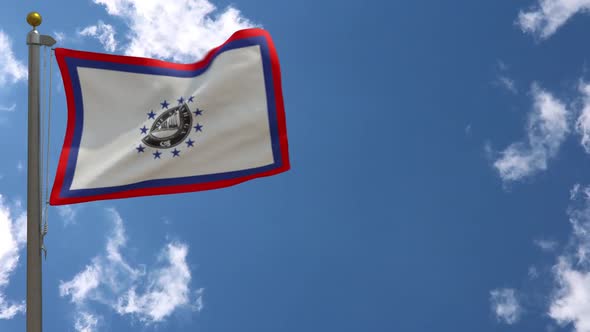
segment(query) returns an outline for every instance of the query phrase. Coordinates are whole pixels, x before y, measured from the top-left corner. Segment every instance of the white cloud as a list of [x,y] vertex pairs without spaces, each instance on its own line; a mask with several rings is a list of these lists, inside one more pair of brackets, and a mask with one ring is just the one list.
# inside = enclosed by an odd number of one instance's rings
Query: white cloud
[[77,316],[74,328],[75,327],[76,331],[81,332],[92,332],[96,331],[96,328],[98,324],[98,318],[94,315],[90,313],[86,312],[80,312]]
[[[113,229],[107,240],[105,252],[93,258],[92,262],[70,280],[60,283],[60,295],[69,297],[72,302],[76,304],[80,312],[87,312],[91,303],[99,303],[109,307],[121,315],[131,315],[146,324],[161,322],[174,313],[177,309],[186,308],[192,308],[192,301],[201,302],[202,291],[197,293],[193,300],[190,289],[191,274],[186,259],[188,248],[185,244],[174,242],[168,243],[161,252],[157,264],[151,268],[133,267],[125,258],[122,251],[125,247],[127,240],[122,219],[115,209],[110,209],[109,214],[113,224]],[[96,321],[87,319],[82,314],[80,326],[96,325]],[[83,331],[93,331],[89,328]],[[81,332],[81,328],[75,327]]]
[[497,84],[513,94],[517,94],[518,90],[516,86],[516,82],[512,79],[508,77],[503,75],[499,75],[497,79]]
[[71,300],[76,303],[80,304],[86,300],[91,291],[95,290],[99,286],[102,272],[100,264],[95,263],[92,265],[87,265],[83,271],[79,273],[71,280],[67,282],[61,282],[59,288],[60,292],[60,296],[71,296]]
[[237,9],[229,7],[220,12],[209,0],[181,0],[165,2],[157,0],[92,0],[97,4],[105,6],[107,13],[122,19],[129,29],[127,37],[129,41],[123,48],[127,55],[158,58],[186,62],[195,62],[210,49],[220,44],[234,32],[253,25],[250,21],[243,17]]
[[518,88],[517,88],[515,80],[508,76],[509,67],[506,63],[501,60],[498,60],[496,66],[497,75],[497,79],[492,83],[514,94],[518,94]]
[[10,319],[19,313],[24,312],[25,308],[24,301],[18,303],[7,300],[4,294],[4,289],[8,286],[10,277],[16,268],[20,258],[20,253],[26,242],[26,216],[21,214],[15,220],[8,206],[6,206],[2,197],[0,195],[0,319]]
[[[588,265],[590,268],[590,199],[587,195],[580,198],[582,202],[582,207],[578,208],[570,208],[568,212],[570,224],[572,225],[572,236],[574,245],[570,247],[568,255],[569,258],[575,258],[575,263],[584,266]],[[590,189],[590,187],[586,187],[584,191]]]
[[0,294],[0,320],[3,319],[11,319],[15,316],[20,313],[24,313],[25,311],[25,302],[23,301],[20,303],[10,303],[6,300],[2,294]]
[[7,106],[0,105],[0,111],[5,112],[14,112],[16,109],[16,105],[15,103],[11,104],[13,105]]
[[550,305],[549,316],[562,325],[570,323],[574,325],[576,332],[590,332],[590,272],[578,270],[563,258],[560,263],[555,266],[555,274],[558,284],[558,290]]
[[590,9],[590,0],[538,0],[538,3],[528,11],[520,11],[517,22],[523,31],[534,35],[543,39],[550,37],[552,35],[575,14],[583,12],[588,12]]
[[505,181],[516,181],[530,176],[540,171],[546,170],[548,161],[556,156],[569,131],[568,117],[569,115],[565,105],[548,92],[533,84],[532,93],[534,100],[533,110],[529,115],[527,127],[527,141],[514,143],[501,152],[501,157],[494,162],[494,166],[497,170],[501,178]]
[[495,289],[490,292],[490,301],[492,309],[495,314],[497,319],[505,323],[509,324],[513,324],[517,322],[520,318],[522,311],[521,307],[516,296],[516,291],[513,289]]
[[472,126],[473,125],[469,124],[465,127],[465,134],[469,136],[470,135],[471,135],[472,130]]
[[204,307],[203,298],[204,288],[201,288],[196,291],[195,292],[196,296],[196,300],[194,306],[194,310],[198,312],[202,311]]
[[27,69],[24,64],[15,58],[12,48],[12,42],[10,38],[0,29],[0,87],[8,83],[13,83],[27,79]]
[[77,214],[77,209],[69,205],[60,205],[62,206],[57,206],[57,211],[59,215],[62,219],[65,225],[67,225],[75,223],[75,219]]
[[576,183],[572,188],[570,191],[570,200],[577,198],[577,196],[580,191],[580,189],[581,185],[578,183]]
[[544,239],[538,239],[534,241],[534,244],[542,250],[548,252],[550,252],[556,249],[558,245],[559,244],[555,241]]
[[581,135],[581,144],[584,149],[587,153],[590,153],[590,84],[582,83],[579,89],[582,94],[583,102],[583,107],[581,112],[576,122],[576,129],[577,133]]
[[186,245],[178,244],[168,244],[160,260],[167,265],[150,273],[145,292],[138,294],[135,288],[129,289],[126,294],[120,297],[117,304],[116,309],[119,314],[135,314],[141,321],[150,322],[157,322],[161,321],[172,313],[177,307],[184,306],[189,304],[189,283],[191,276],[186,261],[186,256],[188,252]]
[[78,32],[79,35],[93,37],[97,38],[106,51],[113,52],[117,49],[117,42],[115,38],[116,31],[112,25],[106,24],[102,21],[99,20],[97,25],[88,26]]
[[[558,258],[558,262],[553,268],[556,286],[550,301],[549,316],[562,325],[573,323],[576,332],[590,332],[590,215],[590,197],[586,194],[578,198],[574,196],[572,200],[578,205],[570,208],[568,212],[572,229],[570,244]],[[590,191],[590,187],[586,187],[583,192],[587,193]]]
[[17,167],[16,165],[17,170],[19,173],[23,171],[24,170],[24,166],[23,162],[19,160],[17,163]]
[[53,34],[54,39],[55,37],[56,42],[61,44],[62,43],[67,39],[66,33],[58,31],[54,31]]
[[508,64],[507,64],[503,61],[502,60],[498,60],[497,63],[497,68],[501,71],[507,71],[509,68]]
[[[548,296],[542,296],[534,295],[533,298],[548,298],[547,315],[561,326],[572,325],[574,332],[590,332],[590,186],[583,187],[577,183],[572,189],[571,204],[567,211],[572,229],[567,245],[562,246],[563,250],[557,257],[556,262],[551,268],[552,272],[549,276],[553,279],[554,285]],[[512,312],[521,312],[515,290],[509,289],[491,291],[492,307],[499,318],[507,322],[518,320],[519,314],[511,315]],[[528,272],[530,279],[542,278],[541,270],[531,266]]]

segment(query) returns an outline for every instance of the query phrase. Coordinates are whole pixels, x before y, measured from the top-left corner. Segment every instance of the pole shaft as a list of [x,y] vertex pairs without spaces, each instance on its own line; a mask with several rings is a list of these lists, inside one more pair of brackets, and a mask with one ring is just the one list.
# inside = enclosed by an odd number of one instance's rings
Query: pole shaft
[[34,30],[29,33],[27,40],[29,48],[28,77],[28,149],[27,172],[27,275],[26,332],[42,332],[42,287],[41,232],[41,208],[40,153],[40,64],[40,45],[35,43],[29,43],[30,40],[38,39],[38,31]]

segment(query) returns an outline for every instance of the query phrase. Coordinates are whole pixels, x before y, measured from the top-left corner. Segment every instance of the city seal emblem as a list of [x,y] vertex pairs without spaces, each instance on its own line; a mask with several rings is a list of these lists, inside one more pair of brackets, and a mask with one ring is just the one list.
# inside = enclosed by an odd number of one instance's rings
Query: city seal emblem
[[182,103],[182,104],[168,109],[155,119],[151,127],[147,136],[142,139],[144,144],[153,148],[162,149],[172,148],[183,142],[191,132],[193,119],[189,108],[186,103]]

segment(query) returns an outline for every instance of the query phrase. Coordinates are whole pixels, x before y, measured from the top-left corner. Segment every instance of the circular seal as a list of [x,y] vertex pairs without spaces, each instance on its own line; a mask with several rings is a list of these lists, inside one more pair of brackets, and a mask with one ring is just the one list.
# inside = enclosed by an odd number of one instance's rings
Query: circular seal
[[149,134],[142,139],[143,143],[153,148],[164,149],[171,148],[183,142],[190,133],[192,126],[193,119],[189,108],[187,104],[183,103],[182,105],[176,106],[169,109],[156,118],[150,129]]

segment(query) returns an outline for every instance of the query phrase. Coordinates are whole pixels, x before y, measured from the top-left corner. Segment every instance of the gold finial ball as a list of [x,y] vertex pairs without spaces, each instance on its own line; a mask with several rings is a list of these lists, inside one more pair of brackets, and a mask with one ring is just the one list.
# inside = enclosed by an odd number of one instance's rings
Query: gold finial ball
[[42,18],[40,14],[37,12],[30,12],[27,16],[26,20],[31,26],[35,27],[39,26],[42,22]]

